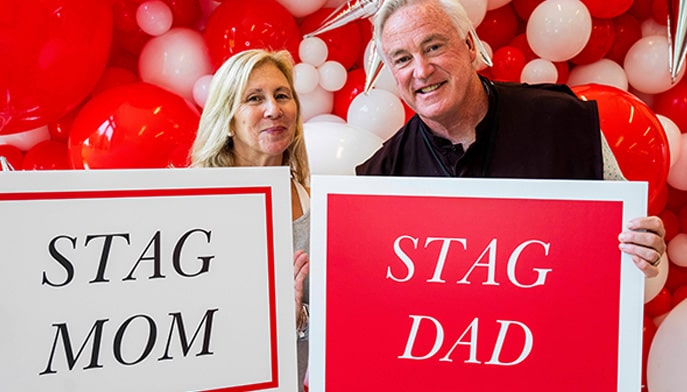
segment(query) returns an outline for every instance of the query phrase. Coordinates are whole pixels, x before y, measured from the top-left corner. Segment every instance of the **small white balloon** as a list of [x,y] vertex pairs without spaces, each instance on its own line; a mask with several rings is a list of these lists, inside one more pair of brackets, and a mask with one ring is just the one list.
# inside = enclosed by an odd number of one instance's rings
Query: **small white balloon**
[[299,18],[306,16],[318,10],[323,7],[327,0],[277,0],[280,4],[284,6],[294,17]]
[[312,92],[304,94],[299,94],[299,98],[301,105],[301,113],[303,121],[305,122],[318,115],[331,113],[333,108],[333,93],[325,90],[318,85]]
[[345,68],[341,63],[334,61],[327,61],[317,68],[319,73],[319,83],[322,88],[328,91],[332,91],[332,92],[340,90],[344,85],[347,79],[347,72]]
[[336,115],[332,114],[323,114],[312,117],[306,123],[321,122],[342,123],[342,124],[347,122],[342,118]]
[[588,42],[592,32],[592,18],[586,6],[580,0],[548,0],[540,3],[532,12],[526,26],[526,38],[531,48],[539,57],[556,62],[568,60],[581,52]]
[[677,80],[673,82],[671,76],[669,65],[669,43],[667,37],[656,35],[641,38],[632,45],[625,56],[623,67],[630,85],[637,90],[649,94],[657,94],[668,90],[684,76],[684,68],[680,73]]
[[493,10],[501,7],[511,2],[511,0],[488,0],[487,3],[487,10]]
[[372,133],[345,123],[327,122],[305,122],[304,127],[304,138],[307,151],[311,174],[336,175],[354,175],[356,166],[368,159],[382,144],[382,140]]
[[571,86],[575,86],[594,83],[599,84],[612,86],[625,91],[628,91],[628,84],[627,77],[623,68],[618,64],[612,60],[604,58],[594,63],[576,66],[570,71],[567,84]]
[[668,243],[666,252],[671,262],[678,266],[683,267],[687,267],[687,233],[677,233]]
[[527,63],[521,72],[521,82],[530,84],[545,83],[556,83],[558,76],[558,72],[556,67],[551,61],[539,58],[540,59],[534,59]]
[[302,40],[299,45],[299,55],[301,62],[307,63],[315,67],[322,65],[326,60],[328,56],[328,48],[324,40],[318,37],[310,37]]
[[299,63],[294,66],[294,88],[298,94],[306,94],[311,92],[319,85],[320,77],[317,68],[310,64],[306,63]]
[[666,134],[669,146],[670,156],[670,168],[676,163],[678,159],[681,155],[681,131],[672,119],[660,114],[656,114],[658,119],[661,123]]
[[687,361],[687,301],[682,299],[667,315],[660,324],[655,334],[650,347],[646,367],[646,373],[648,390],[655,392],[661,392],[684,391],[687,384],[687,373],[684,368]]
[[403,105],[400,98],[385,90],[379,89],[373,89],[367,94],[361,93],[352,100],[349,107],[347,117],[348,123],[359,128],[367,130],[375,134],[383,140],[387,140],[391,136],[404,124],[405,118],[405,113]]
[[641,24],[641,31],[642,37],[644,37],[656,35],[668,37],[668,30],[665,25],[659,23],[650,17],[644,20]]
[[209,91],[209,87],[211,82],[213,78],[213,74],[208,74],[202,76],[195,81],[193,88],[193,99],[196,104],[202,108],[205,104]]
[[141,30],[150,35],[154,36],[158,36],[165,33],[171,28],[173,20],[173,13],[169,6],[164,2],[160,0],[151,0],[141,3],[138,7],[136,13],[136,21]]

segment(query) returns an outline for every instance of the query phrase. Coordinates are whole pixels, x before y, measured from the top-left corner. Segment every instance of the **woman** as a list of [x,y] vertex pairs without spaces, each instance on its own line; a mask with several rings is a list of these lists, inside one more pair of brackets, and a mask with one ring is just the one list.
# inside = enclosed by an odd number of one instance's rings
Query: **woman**
[[294,279],[295,285],[298,337],[298,358],[299,390],[303,392],[303,378],[307,366],[308,348],[307,324],[308,320],[309,220],[309,192],[307,188],[309,170],[303,133],[300,105],[294,86],[293,75],[293,60],[287,51],[270,52],[263,50],[247,50],[234,55],[223,64],[214,75],[200,121],[197,135],[191,151],[191,167],[271,166],[285,165],[290,167],[294,250]]

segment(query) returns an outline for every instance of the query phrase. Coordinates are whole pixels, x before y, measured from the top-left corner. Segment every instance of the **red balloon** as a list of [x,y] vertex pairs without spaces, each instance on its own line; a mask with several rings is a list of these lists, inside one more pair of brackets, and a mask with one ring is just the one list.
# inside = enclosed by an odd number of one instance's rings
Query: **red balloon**
[[646,385],[646,377],[647,361],[652,341],[654,337],[657,330],[657,327],[653,320],[645,315],[643,319],[643,327],[642,350],[642,384]]
[[685,299],[687,298],[687,286],[681,286],[674,290],[671,300],[671,304],[673,308]]
[[569,65],[567,61],[563,61],[559,62],[553,62],[554,66],[556,67],[558,75],[557,82],[558,83],[564,84],[567,82],[569,75]]
[[0,134],[15,133],[37,128],[59,118],[76,106],[88,95],[100,77],[106,65],[112,38],[112,10],[110,2],[99,0],[46,0],[42,1],[4,0],[0,2],[0,53],[3,59],[0,63]]
[[656,113],[663,115],[671,119],[683,133],[687,133],[687,80],[683,79],[668,90],[654,95],[652,107]]
[[658,23],[663,25],[667,25],[667,22],[669,13],[669,9],[667,0],[653,0],[651,4],[651,8],[652,18]]
[[81,110],[82,106],[79,106],[61,118],[54,122],[48,124],[48,130],[50,134],[50,139],[56,141],[67,143],[70,131],[73,123],[79,111]]
[[514,47],[520,50],[525,56],[527,62],[539,58],[539,56],[534,53],[530,46],[525,33],[522,33],[515,36],[507,45],[508,46]]
[[687,233],[687,206],[683,206],[680,210],[677,215],[678,222],[679,224],[680,232]]
[[502,46],[493,53],[492,60],[493,65],[491,68],[491,72],[496,80],[504,81],[519,82],[521,78],[521,74],[523,69],[526,64],[526,59],[524,54],[517,48],[509,46]]
[[[20,170],[22,167],[24,156],[21,150],[17,147],[12,145],[6,144],[0,144],[0,157],[4,157],[14,170]],[[0,172],[2,169],[0,167]]]
[[687,191],[679,190],[668,185],[668,197],[667,208],[676,213],[678,213],[682,207],[687,206]]
[[632,5],[634,0],[581,0],[587,7],[592,17],[601,18],[613,18],[620,15],[629,10]]
[[114,27],[113,44],[118,49],[137,56],[138,57],[143,47],[152,36],[140,29],[136,17],[137,10],[140,4],[146,0],[114,0],[113,7]]
[[287,49],[291,54],[296,62],[298,58],[298,50],[301,38],[297,23],[289,11],[275,0],[224,0],[212,13],[208,19],[204,33],[204,38],[209,50],[210,58],[216,69],[232,55],[248,49],[256,49],[260,48],[274,50]]
[[573,91],[583,100],[597,100],[600,122],[600,127],[612,150],[624,175],[628,180],[647,181],[649,186],[648,197],[648,205],[654,203],[662,187],[666,186],[666,180],[670,164],[669,147],[667,137],[659,120],[654,112],[642,101],[630,93],[612,86],[593,84],[572,87]]
[[612,19],[615,27],[614,30],[614,37],[612,45],[606,54],[606,58],[610,59],[621,65],[624,63],[624,59],[628,51],[636,41],[642,38],[642,31],[641,24],[635,16],[628,14],[623,14],[616,18]]
[[670,262],[668,274],[664,288],[672,292],[676,290],[682,286],[687,285],[687,267],[682,267]]
[[652,17],[652,9],[651,11],[652,5],[651,6],[652,0],[634,0],[632,5],[626,14],[631,15],[635,17],[639,20],[645,20]]
[[366,74],[364,68],[356,68],[356,69],[349,71],[344,85],[340,90],[333,92],[333,114],[340,117],[345,120],[347,120],[349,106],[354,98],[364,91],[366,79]]
[[615,24],[609,19],[602,19],[593,17],[592,20],[592,31],[588,42],[580,53],[569,60],[577,65],[590,64],[602,59],[608,52],[613,44],[615,35]]
[[680,225],[676,214],[672,211],[668,209],[665,209],[657,215],[663,222],[666,234],[665,235],[665,241],[668,242],[680,232]]
[[662,187],[660,187],[658,191],[656,196],[648,206],[648,215],[657,215],[665,209],[667,203],[668,197],[668,189],[667,184]]
[[69,163],[67,146],[65,143],[51,140],[47,140],[37,144],[27,151],[22,166],[23,170],[66,170],[71,168]]
[[[328,60],[341,63],[346,70],[351,69],[360,55],[360,52],[364,52],[366,48],[361,46],[362,36],[359,23],[350,23],[316,36],[327,43],[328,51]],[[320,28],[324,20],[336,10],[332,8],[322,8],[317,11],[303,18],[300,25],[300,33],[303,35],[313,32]]]
[[645,314],[652,318],[660,316],[670,311],[671,307],[671,294],[668,289],[664,286],[654,298],[644,305]]
[[202,12],[200,4],[198,0],[163,0],[171,9],[173,17],[173,27],[185,27],[194,28],[199,21],[202,15]]
[[533,11],[538,5],[545,0],[512,0],[511,2],[513,6],[514,10],[522,21],[528,21]]
[[170,166],[179,167],[187,166],[189,151],[194,140],[200,116],[197,109],[181,97],[162,88],[146,83],[134,83],[111,88],[92,98],[78,114],[73,124],[69,139],[69,153],[72,166],[77,169],[126,168],[165,168]]
[[510,3],[495,9],[487,12],[483,20],[476,29],[477,34],[481,40],[486,41],[491,47],[495,51],[506,44],[514,38],[518,32],[518,18],[511,4]]

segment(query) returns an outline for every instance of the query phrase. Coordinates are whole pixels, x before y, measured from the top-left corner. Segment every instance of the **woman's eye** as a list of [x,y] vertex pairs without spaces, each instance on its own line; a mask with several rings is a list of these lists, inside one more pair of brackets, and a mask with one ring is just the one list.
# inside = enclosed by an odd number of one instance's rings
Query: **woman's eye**
[[246,101],[251,103],[260,102],[262,100],[260,96],[254,95],[253,96],[249,96]]

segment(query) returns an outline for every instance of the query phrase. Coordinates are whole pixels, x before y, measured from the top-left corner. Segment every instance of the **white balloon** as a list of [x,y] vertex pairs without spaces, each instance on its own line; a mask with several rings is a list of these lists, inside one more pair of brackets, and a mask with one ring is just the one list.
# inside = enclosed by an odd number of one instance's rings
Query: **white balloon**
[[665,285],[669,271],[669,263],[667,255],[665,253],[661,256],[661,260],[658,266],[658,275],[654,277],[648,278],[645,279],[644,302],[645,304],[649,302],[656,297]]
[[347,119],[349,124],[369,131],[381,138],[382,140],[386,140],[398,130],[404,123],[405,117],[405,113],[403,105],[400,99],[393,94],[385,90],[379,89],[373,89],[367,94],[361,93],[354,98],[351,102],[348,111]]
[[320,84],[320,75],[316,67],[308,63],[299,63],[294,66],[294,88],[298,94],[306,94],[311,92]]
[[49,129],[47,125],[21,132],[2,135],[0,133],[0,145],[6,144],[15,146],[16,147],[23,151],[27,151],[39,143],[50,139],[51,138]]
[[549,0],[541,2],[532,12],[526,26],[526,37],[531,48],[539,57],[556,62],[568,60],[581,52],[590,39],[592,28],[592,18],[586,6],[580,0]]
[[[395,80],[388,66],[384,65],[380,71],[375,82],[373,87],[377,89],[383,89],[392,93],[397,96],[399,96],[399,91]],[[369,62],[372,51],[373,43],[371,40],[366,47],[364,54],[364,68],[366,75],[370,75],[370,66]]]
[[677,161],[681,154],[681,142],[680,144],[681,136],[681,131],[675,123],[669,118],[665,116],[660,114],[656,114],[658,118],[662,125],[667,137],[669,146],[670,156],[670,167],[672,167]]
[[[489,43],[485,41],[481,40],[480,41],[490,60],[493,56],[493,50]],[[483,57],[479,56],[480,62],[479,60],[478,64],[476,68],[478,72],[479,71],[487,68],[488,66],[484,61]]]
[[680,190],[687,191],[687,152],[687,132],[680,135],[680,152],[676,161],[669,170],[667,180],[668,185]]
[[308,123],[319,122],[324,122],[339,123],[343,124],[347,122],[342,118],[336,115],[332,114],[320,114],[322,115],[318,115],[311,118],[307,121]]
[[139,73],[141,80],[161,87],[171,91],[193,102],[193,87],[198,78],[204,75],[212,73],[212,69],[207,46],[200,32],[184,27],[177,27],[170,30],[164,34],[150,39],[142,49],[139,59]]
[[210,74],[199,77],[194,84],[193,89],[193,99],[196,104],[202,108],[205,104],[209,91],[209,86],[212,80],[213,76],[212,74]]
[[681,267],[687,267],[687,233],[678,233],[668,242],[667,247],[667,251],[668,257],[671,262]]
[[304,94],[299,94],[299,98],[301,105],[301,113],[303,121],[306,122],[313,117],[323,114],[331,113],[333,108],[333,93],[325,90],[318,85],[312,92]]
[[644,37],[656,35],[668,37],[668,30],[665,25],[660,24],[652,18],[646,18],[641,24],[641,29],[642,37]]
[[482,22],[486,14],[488,5],[488,0],[461,0],[461,3],[466,12],[466,13],[472,24],[476,28]]
[[158,36],[166,32],[171,28],[173,20],[173,13],[169,6],[164,2],[160,0],[151,0],[141,3],[138,7],[136,13],[136,21],[141,30],[150,35],[154,36]]
[[567,84],[571,86],[575,86],[593,83],[612,86],[625,91],[628,91],[628,84],[627,77],[623,68],[618,64],[612,60],[605,58],[593,63],[575,66],[569,73]]
[[684,391],[687,380],[687,373],[684,368],[687,361],[687,301],[683,300],[673,308],[659,325],[650,347],[647,363],[647,387],[652,392],[671,392]]
[[318,10],[323,7],[327,0],[277,0],[280,4],[284,6],[294,17],[298,18],[306,16]]
[[650,94],[655,94],[666,91],[681,79],[684,74],[684,68],[678,76],[678,80],[674,82],[671,79],[669,64],[669,43],[667,37],[654,35],[641,38],[632,45],[628,51],[625,57],[623,66],[625,70],[629,84],[634,88],[642,92]]
[[301,62],[307,63],[315,67],[319,66],[325,62],[328,56],[328,48],[324,40],[318,37],[310,37],[302,40],[299,45],[299,55]]
[[540,59],[534,59],[526,64],[521,73],[521,82],[530,84],[543,83],[555,83],[558,78],[558,72],[556,66],[551,61],[539,58]]
[[379,137],[365,130],[344,123],[326,122],[305,122],[304,127],[304,138],[307,151],[311,174],[342,175],[354,175],[356,166],[362,163],[381,147],[382,141]]
[[346,82],[348,74],[346,69],[341,63],[334,61],[327,61],[317,68],[319,75],[319,83],[322,88],[328,91],[332,91],[332,92],[340,90]]

